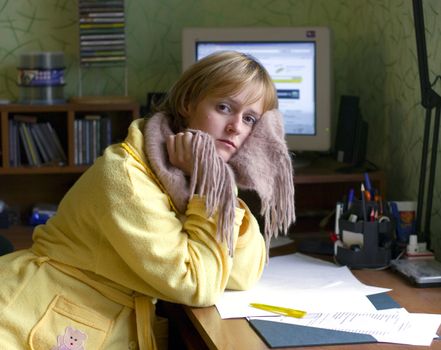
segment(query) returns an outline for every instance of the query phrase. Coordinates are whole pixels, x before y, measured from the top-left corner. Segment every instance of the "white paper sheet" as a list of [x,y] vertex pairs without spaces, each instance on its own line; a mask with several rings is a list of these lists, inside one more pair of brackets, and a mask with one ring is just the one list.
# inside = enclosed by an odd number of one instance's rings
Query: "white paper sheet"
[[429,346],[434,338],[441,323],[441,315],[433,314],[410,314],[404,309],[391,309],[364,313],[350,312],[318,313],[311,313],[300,319],[282,316],[262,317],[251,317],[248,319],[259,319],[269,321],[314,327],[358,333],[371,335],[380,342],[384,342],[415,345]]
[[271,258],[269,263],[265,270],[261,279],[255,287],[248,291],[226,291],[216,304],[221,318],[237,318],[251,316],[267,315],[270,313],[248,306],[253,302],[280,306],[314,312],[349,311],[367,312],[375,311],[375,307],[365,296],[388,291],[388,289],[367,286],[358,281],[346,267],[339,267],[334,264],[300,254],[291,254],[283,256]]
[[280,289],[292,288],[298,290],[324,289],[329,290],[334,289],[339,292],[346,291],[350,292],[355,291],[370,295],[390,291],[389,289],[367,286],[358,281],[346,266],[337,266],[332,263],[297,253],[293,254],[275,257],[271,258],[268,265],[265,269],[261,279],[258,284],[259,287],[267,287],[275,290]]

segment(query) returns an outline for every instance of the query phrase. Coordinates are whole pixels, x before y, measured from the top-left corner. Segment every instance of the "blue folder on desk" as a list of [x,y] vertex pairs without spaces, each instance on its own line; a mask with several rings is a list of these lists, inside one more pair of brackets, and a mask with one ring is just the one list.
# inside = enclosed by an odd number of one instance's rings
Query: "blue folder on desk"
[[[287,324],[262,320],[249,320],[249,322],[254,329],[270,348],[287,347],[313,346],[326,345],[365,343],[370,343],[377,342],[375,338],[369,335],[342,331],[338,331],[320,328]],[[401,307],[388,294],[383,293],[368,296],[368,298],[377,309],[381,310]]]

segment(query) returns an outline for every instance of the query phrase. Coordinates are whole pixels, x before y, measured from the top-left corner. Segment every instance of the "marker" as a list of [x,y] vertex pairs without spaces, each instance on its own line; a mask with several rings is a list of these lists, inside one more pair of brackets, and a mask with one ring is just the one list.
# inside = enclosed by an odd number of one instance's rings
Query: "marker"
[[349,191],[347,205],[347,209],[348,211],[351,207],[354,199],[354,190],[352,187]]
[[339,232],[339,221],[343,212],[343,205],[345,205],[341,202],[337,202],[335,212],[335,224],[334,231],[337,236],[340,236]]
[[270,312],[290,317],[297,318],[302,318],[307,314],[306,311],[299,310],[288,308],[283,307],[257,303],[250,303],[249,305],[252,307]]
[[366,203],[365,192],[366,194],[365,188],[363,182],[361,185],[361,195],[362,203],[363,219],[366,223],[367,219],[366,207]]
[[377,189],[376,191],[375,189],[374,194],[374,200],[378,205],[380,200],[380,195]]
[[381,195],[379,195],[379,215],[382,216],[383,214],[383,203]]
[[363,195],[366,200],[366,201],[370,201],[371,199],[371,193],[366,189],[365,191],[364,189],[364,193]]
[[372,188],[371,183],[368,172],[365,172],[364,175],[365,182],[366,188],[366,189],[370,194],[372,190]]
[[370,221],[373,222],[375,221],[375,212],[374,208],[372,208],[370,214]]

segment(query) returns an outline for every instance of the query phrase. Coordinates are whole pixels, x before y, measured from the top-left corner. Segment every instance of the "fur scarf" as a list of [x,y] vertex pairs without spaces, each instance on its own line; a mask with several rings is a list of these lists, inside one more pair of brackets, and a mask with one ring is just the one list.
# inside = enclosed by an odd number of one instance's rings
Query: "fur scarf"
[[279,231],[286,233],[289,227],[295,220],[293,174],[291,161],[285,141],[282,116],[279,111],[273,110],[265,113],[255,125],[252,132],[227,164],[218,156],[211,136],[198,130],[191,130],[196,134],[193,138],[194,165],[192,178],[186,177],[183,172],[170,164],[166,147],[166,140],[168,136],[174,134],[171,130],[168,117],[161,113],[157,113],[147,120],[144,127],[145,151],[151,167],[167,191],[180,214],[184,214],[189,200],[195,194],[204,197],[208,216],[218,214],[217,238],[226,242],[232,255],[234,212],[236,204],[236,186],[243,189],[256,191],[261,201],[261,214],[264,218],[265,224],[264,230],[266,245],[268,250],[271,236],[277,237]]

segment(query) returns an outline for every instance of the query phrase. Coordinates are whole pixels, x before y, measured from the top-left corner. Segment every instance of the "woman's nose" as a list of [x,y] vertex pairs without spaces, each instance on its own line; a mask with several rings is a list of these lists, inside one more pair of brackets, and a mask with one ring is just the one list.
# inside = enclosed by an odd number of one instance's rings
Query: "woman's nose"
[[232,116],[232,118],[227,125],[227,129],[226,127],[227,132],[232,133],[236,133],[240,132],[241,123],[242,117],[239,115],[234,115],[236,116]]

